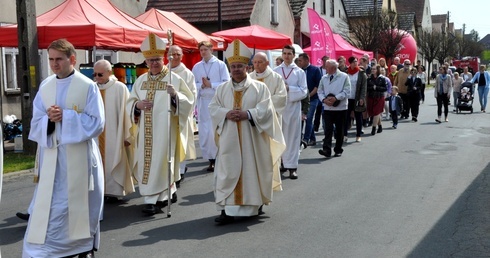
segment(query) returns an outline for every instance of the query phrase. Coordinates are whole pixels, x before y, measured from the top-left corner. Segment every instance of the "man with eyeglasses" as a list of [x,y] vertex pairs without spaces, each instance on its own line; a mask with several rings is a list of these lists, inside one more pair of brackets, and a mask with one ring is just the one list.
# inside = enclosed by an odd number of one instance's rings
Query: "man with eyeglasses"
[[399,96],[401,97],[403,104],[402,106],[403,108],[400,119],[406,119],[409,117],[410,103],[407,93],[407,87],[405,84],[410,74],[410,67],[411,63],[409,59],[405,59],[403,64],[403,68],[399,70],[395,79],[394,86],[397,86],[399,90]]
[[[173,45],[169,47],[167,59],[169,60],[169,64],[171,71],[177,74],[184,80],[191,91],[195,100],[197,94],[194,74],[182,63],[183,53],[182,49],[178,45]],[[194,132],[194,128],[193,113],[195,105],[194,104],[188,116],[188,124],[186,124],[187,127],[185,131],[187,134],[188,139],[186,148],[187,150],[185,160],[191,160],[196,159],[196,155],[195,144],[193,138]],[[180,180],[176,181],[177,188],[179,188],[181,183],[184,179],[187,169],[186,165],[187,163],[184,159],[180,164]]]
[[98,136],[98,143],[101,154],[104,167],[105,178],[105,203],[112,203],[116,202],[126,195],[135,191],[131,168],[132,160],[132,150],[131,142],[134,142],[134,138],[130,135],[131,122],[129,114],[125,108],[129,93],[127,86],[118,80],[112,73],[112,67],[110,62],[106,60],[99,60],[94,65],[94,77],[101,94],[105,109],[106,119],[104,131]]
[[218,151],[215,172],[215,202],[221,215],[214,220],[219,224],[226,224],[232,222],[235,216],[254,216],[262,214],[262,205],[268,205],[272,200],[273,190],[281,190],[281,181],[279,173],[273,173],[279,168],[281,152],[285,149],[285,144],[269,89],[264,83],[253,79],[247,74],[247,67],[251,54],[250,50],[239,40],[235,40],[229,46],[225,53],[231,70],[232,79],[219,87],[209,106],[214,132],[217,136]]
[[[150,34],[142,43],[141,49],[149,68],[148,72],[138,77],[134,84],[129,98],[126,107],[138,129],[137,130],[135,148],[134,175],[138,181],[140,194],[144,197],[145,208],[141,211],[149,216],[159,213],[163,213],[162,208],[168,204],[168,190],[172,195],[172,203],[177,201],[175,181],[181,179],[178,170],[181,161],[185,159],[186,148],[188,139],[186,132],[189,114],[192,109],[194,101],[194,95],[182,78],[176,74],[170,72],[163,62],[166,46],[165,42],[154,34]],[[168,180],[169,176],[170,172],[170,183]],[[172,164],[167,163],[172,160]]]
[[215,162],[217,150],[214,137],[214,131],[212,127],[208,106],[212,99],[218,86],[230,79],[229,73],[225,63],[218,59],[212,54],[213,50],[213,44],[207,41],[201,41],[198,45],[202,60],[195,64],[192,71],[195,77],[197,92],[197,102],[199,143],[203,158],[209,160],[209,164],[207,171],[211,172],[214,171]]
[[96,139],[103,130],[105,122],[104,105],[96,83],[74,69],[76,62],[76,54],[74,46],[64,38],[52,42],[48,47],[49,65],[54,74],[43,81],[33,102],[33,114],[29,139],[38,143],[38,162],[35,169],[39,176],[34,195],[29,211],[30,216],[24,240],[22,257],[94,257],[94,251],[99,248],[101,214],[103,206],[103,192],[104,186],[103,169]]

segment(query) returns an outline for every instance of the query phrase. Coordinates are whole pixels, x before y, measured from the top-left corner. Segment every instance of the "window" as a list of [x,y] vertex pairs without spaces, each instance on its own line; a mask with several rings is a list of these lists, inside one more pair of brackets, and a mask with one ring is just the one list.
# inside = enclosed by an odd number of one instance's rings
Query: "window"
[[278,1],[276,0],[271,0],[271,24],[276,25],[278,24]]
[[320,3],[321,7],[320,5],[321,10],[321,14],[324,15],[326,14],[326,1],[328,0],[321,0]]
[[335,17],[335,13],[334,11],[335,9],[334,4],[335,0],[330,0],[330,17]]
[[[108,61],[112,64],[118,63],[118,57],[117,52],[109,50],[96,50],[95,61],[95,62],[99,60],[104,59]],[[87,59],[88,61],[88,58]]]
[[2,65],[3,83],[5,92],[16,92],[21,91],[17,84],[17,77],[18,57],[19,57],[17,48],[2,48],[3,55],[2,56]]

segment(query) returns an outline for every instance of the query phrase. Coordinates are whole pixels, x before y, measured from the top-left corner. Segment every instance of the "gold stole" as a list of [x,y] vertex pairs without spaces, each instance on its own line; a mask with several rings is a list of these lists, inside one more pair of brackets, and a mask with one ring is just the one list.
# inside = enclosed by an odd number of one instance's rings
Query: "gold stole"
[[[234,204],[237,205],[243,205],[243,179],[242,177],[243,159],[240,173],[240,176],[234,190]],[[238,91],[234,90],[233,92],[234,94],[234,98],[233,109],[236,110],[241,110],[242,104],[242,99],[244,91]],[[239,121],[235,124],[237,125],[238,137],[240,148],[240,153],[243,151],[241,150],[242,144],[241,123],[241,121]]]
[[[66,145],[67,169],[67,175],[69,235],[70,239],[82,239],[90,237],[89,213],[88,197],[89,183],[87,154],[88,146],[87,142]],[[51,135],[51,148],[44,148],[43,153],[43,159],[35,201],[28,229],[27,242],[37,244],[44,244],[49,221],[51,204],[57,160],[58,150],[58,143],[56,139],[56,131],[59,130],[59,123],[56,123],[55,129]],[[65,103],[68,109],[73,109],[79,113],[83,112],[86,102],[90,81],[78,72],[75,72],[69,86]],[[39,90],[45,107],[49,107],[56,104],[56,92],[57,84],[56,77],[52,76],[46,84]]]
[[[99,148],[99,149],[101,155],[103,167],[105,170],[105,143],[106,127],[104,127],[104,129],[102,133],[98,136]],[[101,94],[102,100],[104,104],[104,108],[105,106],[105,90],[103,89],[99,89],[99,90]]]
[[[151,166],[153,143],[153,108],[149,110],[144,110],[144,120],[143,118],[144,126],[144,158],[143,175],[142,184],[147,184],[148,182]],[[141,90],[147,90],[146,99],[153,102],[155,97],[156,91],[163,90],[161,91],[166,91],[167,83],[166,81],[161,81],[168,73],[168,68],[164,66],[162,71],[156,78],[152,79],[148,71],[148,80],[144,82],[141,87]],[[158,147],[164,147],[163,145]]]

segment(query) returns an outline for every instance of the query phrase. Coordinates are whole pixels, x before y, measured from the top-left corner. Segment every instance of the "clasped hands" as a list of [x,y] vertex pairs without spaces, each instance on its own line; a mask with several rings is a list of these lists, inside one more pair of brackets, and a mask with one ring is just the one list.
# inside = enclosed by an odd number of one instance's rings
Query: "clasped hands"
[[59,106],[55,105],[53,105],[47,109],[47,113],[48,117],[51,122],[61,122],[62,118],[63,111],[62,110]]
[[226,119],[237,122],[243,120],[248,120],[248,116],[247,111],[237,110],[230,110],[226,115]]
[[326,105],[329,106],[333,106],[334,102],[337,100],[335,96],[328,96],[323,100]]

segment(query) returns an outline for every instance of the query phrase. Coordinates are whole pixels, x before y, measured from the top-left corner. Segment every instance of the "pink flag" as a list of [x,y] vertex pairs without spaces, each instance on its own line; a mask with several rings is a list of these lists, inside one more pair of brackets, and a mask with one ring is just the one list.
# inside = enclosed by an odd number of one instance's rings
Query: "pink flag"
[[311,8],[307,8],[308,12],[310,32],[311,50],[310,63],[317,66],[321,66],[322,62],[321,58],[324,56],[328,56],[332,59],[336,59],[335,51],[335,47],[334,43],[333,36],[331,29],[327,22],[319,16],[317,12]]

